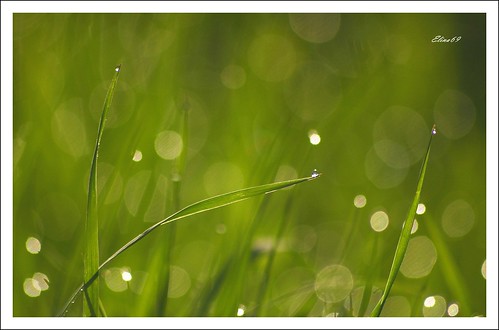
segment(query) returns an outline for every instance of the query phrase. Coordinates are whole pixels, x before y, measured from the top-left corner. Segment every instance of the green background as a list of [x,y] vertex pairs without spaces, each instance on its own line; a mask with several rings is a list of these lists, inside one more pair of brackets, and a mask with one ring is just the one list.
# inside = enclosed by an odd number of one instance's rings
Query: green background
[[[486,121],[485,94],[485,14],[14,14],[13,147],[14,212],[13,227],[14,270],[13,275],[14,316],[52,316],[58,313],[82,280],[83,233],[89,168],[100,112],[116,65],[123,65],[100,149],[98,189],[101,261],[150,225],[172,213],[172,176],[175,161],[158,156],[175,149],[174,132],[181,133],[183,111],[188,110],[187,157],[179,194],[180,206],[236,189],[310,175],[314,168],[323,174],[320,178],[293,188],[181,220],[175,226],[170,293],[165,316],[235,316],[239,307],[249,316],[357,316],[364,285],[372,285],[374,303],[387,278],[401,226],[414,194],[418,173],[433,123],[437,125],[421,200],[427,211],[417,217],[419,228],[413,235],[424,246],[414,245],[404,274],[399,274],[392,291],[394,299],[384,315],[447,315],[447,306],[458,303],[460,316],[486,315],[485,280],[481,272],[486,257],[485,162]],[[101,275],[101,299],[109,316],[154,316],[156,285],[153,279],[158,270],[152,260],[165,249],[165,226],[114,260]],[[344,265],[353,282],[326,278],[332,299],[324,299],[320,286],[324,268],[333,265]],[[49,288],[30,298],[25,289],[36,272],[45,274]],[[389,217],[389,226],[382,232],[374,232],[370,225],[372,215],[381,210]],[[270,250],[276,250],[264,296],[258,296]],[[443,313],[436,306],[423,308],[426,297],[437,296],[445,298]],[[25,243],[30,236],[42,243],[39,254],[28,253]],[[364,195],[368,202],[362,209],[353,206],[356,195]],[[322,139],[318,145],[311,145],[308,135],[315,129]],[[120,272],[126,268],[133,276],[128,284],[120,279]],[[68,312],[68,316],[81,314],[81,299]],[[431,42],[439,34],[456,42]],[[137,149],[142,153],[141,161],[133,161]]]

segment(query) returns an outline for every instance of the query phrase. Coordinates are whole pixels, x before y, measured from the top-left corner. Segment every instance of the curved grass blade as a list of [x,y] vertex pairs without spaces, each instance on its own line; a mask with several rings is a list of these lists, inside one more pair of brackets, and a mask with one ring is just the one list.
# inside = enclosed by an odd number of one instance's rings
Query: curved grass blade
[[423,161],[419,176],[416,192],[412,203],[406,218],[404,222],[403,226],[396,249],[390,272],[388,278],[385,288],[381,297],[371,314],[371,316],[378,317],[381,312],[392,287],[405,255],[410,238],[413,223],[417,208],[419,202],[430,152],[432,138],[436,133],[436,127],[434,124],[431,131],[430,138],[424,160]]
[[272,193],[281,189],[308,181],[316,179],[321,175],[315,172],[312,176],[257,186],[235,191],[209,198],[192,204],[176,212],[164,219],[151,226],[124,245],[99,266],[95,273],[79,287],[68,302],[60,315],[63,316],[66,312],[68,308],[75,300],[81,292],[86,291],[97,278],[101,269],[118,256],[129,248],[134,245],[160,226],[170,223],[189,216],[225,206],[257,196]]
[[[120,70],[120,65],[115,68],[116,72],[107,92],[99,123],[97,137],[93,154],[90,171],[88,187],[87,204],[85,227],[85,246],[83,255],[84,267],[84,281],[90,280],[99,267],[99,243],[98,230],[99,224],[97,210],[97,168],[98,154],[107,116],[108,111],[111,105]],[[83,316],[99,316],[99,287],[98,283],[86,291],[85,295],[83,311]]]

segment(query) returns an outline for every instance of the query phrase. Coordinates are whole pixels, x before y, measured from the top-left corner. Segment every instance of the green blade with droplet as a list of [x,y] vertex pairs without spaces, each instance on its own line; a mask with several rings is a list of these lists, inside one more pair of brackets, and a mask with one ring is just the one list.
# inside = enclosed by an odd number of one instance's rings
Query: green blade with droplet
[[390,272],[387,281],[385,288],[381,297],[371,314],[371,316],[378,317],[381,313],[381,312],[395,280],[405,255],[410,238],[412,228],[423,185],[425,175],[431,147],[432,138],[436,133],[436,127],[434,125],[431,131],[430,138],[420,172],[416,190],[412,203],[405,220],[403,226],[396,249]]
[[[108,89],[100,119],[98,129],[91,165],[89,178],[87,200],[87,205],[85,227],[85,245],[83,254],[84,272],[84,281],[90,280],[94,273],[98,271],[99,263],[99,240],[98,229],[99,225],[97,207],[97,164],[99,151],[108,111],[109,111],[120,71],[120,66],[115,68],[115,74]],[[100,316],[99,305],[99,287],[97,279],[97,283],[85,290],[85,295],[83,311],[84,316]]]
[[76,299],[81,292],[87,292],[87,290],[98,277],[99,271],[118,256],[135,244],[143,239],[149,234],[160,226],[200,213],[232,204],[254,197],[275,192],[284,188],[288,187],[316,179],[322,174],[315,172],[311,176],[290,180],[277,182],[248,188],[243,189],[212,197],[192,204],[176,212],[164,219],[151,226],[124,245],[99,266],[89,279],[86,279],[84,283],[78,288],[66,305],[61,315],[65,314],[68,308]]

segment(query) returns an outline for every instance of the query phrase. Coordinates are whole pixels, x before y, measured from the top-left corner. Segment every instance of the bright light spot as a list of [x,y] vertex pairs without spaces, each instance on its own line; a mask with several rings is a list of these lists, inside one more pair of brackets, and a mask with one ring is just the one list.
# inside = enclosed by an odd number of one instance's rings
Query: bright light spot
[[486,260],[484,260],[484,261],[481,268],[481,273],[484,279],[486,279]]
[[429,297],[427,297],[424,302],[424,306],[428,308],[430,308],[434,306],[436,301],[435,302],[435,297],[431,296]]
[[452,317],[457,315],[459,312],[459,306],[455,303],[449,306],[447,310],[448,314],[448,315]]
[[366,197],[363,195],[356,195],[354,199],[354,206],[357,208],[362,208],[366,205],[367,201]]
[[311,130],[308,132],[308,136],[311,144],[313,145],[317,145],[321,142],[321,138],[317,131],[315,130]]
[[40,296],[41,292],[41,290],[39,286],[37,281],[32,278],[26,278],[23,284],[23,288],[26,295],[30,297],[36,297]]
[[417,232],[418,228],[418,222],[415,218],[413,224],[411,231],[411,234],[413,234]]
[[167,160],[171,160],[177,158],[181,153],[183,147],[183,143],[182,138],[177,132],[173,131],[166,130],[159,133],[156,137],[154,145],[155,145],[155,150],[158,155],[162,158]]
[[370,223],[373,230],[377,232],[381,232],[384,231],[387,227],[389,223],[389,219],[387,214],[383,211],[377,211],[371,216]]
[[115,67],[115,71],[118,72],[120,71],[120,65]]
[[239,305],[237,312],[237,316],[244,316],[246,308],[244,305]]
[[421,215],[425,213],[426,211],[426,207],[423,203],[419,203],[417,207],[416,214]]
[[123,271],[121,275],[122,275],[122,277],[123,281],[128,282],[132,280],[132,276],[130,272],[126,271]]
[[26,241],[26,248],[28,252],[33,254],[37,254],[40,252],[41,248],[41,244],[39,240],[33,237],[29,237]]
[[140,150],[136,150],[132,159],[134,160],[132,161],[138,162],[142,160],[142,152]]
[[400,268],[403,275],[409,278],[421,278],[430,274],[437,260],[437,251],[432,241],[426,236],[418,236],[413,238],[409,241],[406,253]]
[[447,304],[445,299],[441,296],[431,296],[427,298],[426,298],[424,302],[423,311],[423,316],[428,317],[443,317],[447,310]]
[[33,275],[33,279],[36,283],[37,289],[38,287],[41,291],[45,291],[48,290],[49,286],[48,283],[50,282],[47,276],[48,275],[38,272]]
[[475,220],[475,215],[474,211],[472,207],[469,203],[462,199],[458,199],[449,204],[444,211],[442,215],[442,227],[445,233],[449,236],[455,238],[464,236],[470,232],[474,224]]
[[314,178],[318,177],[320,175],[316,169],[314,169],[311,174],[311,177]]
[[315,291],[320,300],[326,303],[333,303],[341,301],[347,297],[353,288],[353,278],[349,269],[342,265],[331,265],[322,269],[317,275],[315,283]]

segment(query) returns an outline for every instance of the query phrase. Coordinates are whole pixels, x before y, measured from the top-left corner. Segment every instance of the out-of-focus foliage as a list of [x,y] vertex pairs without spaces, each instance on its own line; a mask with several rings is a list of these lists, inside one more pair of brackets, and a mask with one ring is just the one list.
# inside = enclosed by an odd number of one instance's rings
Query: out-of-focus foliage
[[[485,121],[485,14],[14,14],[14,125],[13,129],[14,231],[14,316],[55,316],[82,280],[83,227],[89,170],[100,111],[116,64],[123,67],[100,147],[98,174],[98,200],[100,228],[100,254],[102,261],[143,230],[172,213],[172,179],[181,180],[180,207],[214,195],[255,185],[307,176],[315,169],[324,174],[318,181],[199,215],[177,222],[166,315],[358,316],[369,315],[386,281],[400,230],[414,193],[419,170],[433,123],[438,127],[426,175],[416,227],[399,275],[381,315],[446,316],[485,315]],[[101,275],[101,297],[108,316],[151,315],[149,293],[159,282],[150,266],[163,236],[155,233],[113,261]],[[174,174],[174,163],[185,144],[181,135],[183,111],[189,111],[186,168],[181,179]],[[82,301],[78,301],[68,315],[80,315]],[[431,42],[438,34],[455,42]],[[365,286],[373,290],[362,303]]]

